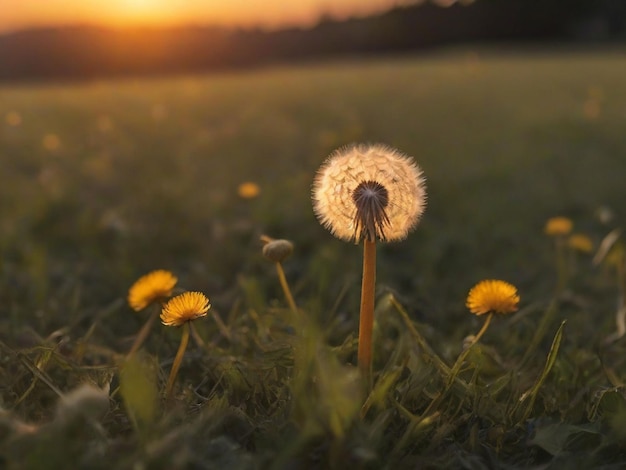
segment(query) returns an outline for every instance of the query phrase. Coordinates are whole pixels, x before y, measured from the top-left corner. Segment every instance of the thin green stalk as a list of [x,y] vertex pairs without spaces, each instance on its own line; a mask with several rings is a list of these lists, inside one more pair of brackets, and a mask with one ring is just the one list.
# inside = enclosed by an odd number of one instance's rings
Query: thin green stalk
[[178,371],[182,362],[183,356],[189,341],[190,331],[190,327],[187,321],[183,326],[183,330],[180,344],[176,355],[173,363],[166,387],[165,398],[167,401],[170,397],[175,381]]
[[461,353],[458,357],[450,372],[450,374],[446,388],[449,388],[455,379],[459,372],[467,356],[471,350],[474,345],[479,341],[486,331],[491,322],[494,314],[490,312],[482,327],[479,331],[474,337],[470,343]]
[[402,318],[407,328],[420,347],[423,353],[427,355],[430,360],[436,365],[442,375],[449,376],[450,372],[450,368],[441,359],[434,351],[417,329],[411,320],[408,314],[401,304],[396,300],[394,296],[390,296],[390,301]]
[[566,260],[565,245],[565,240],[561,237],[557,237],[556,242],[556,252],[557,274],[557,285],[556,289],[557,295],[560,295],[567,283],[568,277],[568,269]]
[[376,242],[365,239],[364,244],[363,271],[360,310],[359,338],[358,355],[358,364],[362,374],[369,385],[371,380],[372,356],[372,341],[375,299],[376,256]]
[[293,313],[297,315],[298,314],[298,310],[288,284],[286,278],[284,271],[280,262],[276,262],[276,267],[280,283],[282,288],[288,304]]
[[538,325],[527,349],[520,363],[520,367],[524,367],[531,358],[533,357],[536,350],[539,345],[544,338],[555,318],[558,312],[559,300],[557,295],[551,301],[543,315]]
[[139,349],[145,341],[159,313],[159,309],[155,305],[147,321],[142,327],[137,335],[135,340],[127,356],[127,357],[132,357]]
[[532,388],[522,395],[516,405],[511,414],[511,416],[515,415],[517,411],[522,405],[522,403],[528,399],[528,403],[518,422],[521,423],[525,422],[532,412],[539,391],[554,365],[558,354],[563,334],[563,330],[566,322],[564,319],[561,323],[555,335],[543,369]]

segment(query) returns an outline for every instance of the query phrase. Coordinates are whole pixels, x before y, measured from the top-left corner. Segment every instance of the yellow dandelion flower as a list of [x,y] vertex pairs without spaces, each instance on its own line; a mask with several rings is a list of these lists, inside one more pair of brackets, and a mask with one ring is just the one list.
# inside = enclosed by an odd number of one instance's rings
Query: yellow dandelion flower
[[499,280],[483,280],[474,286],[470,291],[467,298],[466,305],[472,314],[481,315],[488,313],[495,313],[504,314],[513,312],[517,310],[517,305],[520,300],[516,287],[509,283]]
[[54,151],[60,148],[61,142],[60,138],[55,134],[53,133],[49,133],[44,136],[44,137],[42,141],[42,144],[45,149],[49,151]]
[[583,234],[572,234],[568,239],[567,243],[569,247],[575,250],[585,253],[589,253],[593,251],[593,243],[589,237]]
[[167,326],[179,326],[187,322],[206,315],[211,306],[207,297],[203,294],[199,292],[185,292],[169,300],[164,306],[160,316],[163,324]]
[[260,187],[256,183],[252,182],[244,182],[238,186],[238,194],[240,198],[247,199],[252,199],[256,197],[260,194]]
[[412,159],[396,150],[381,144],[373,145],[354,145],[338,149],[330,155],[318,171],[313,185],[312,194],[314,211],[321,223],[337,238],[358,243],[361,239],[391,241],[404,239],[417,223],[425,208],[426,202],[425,182],[421,170]]
[[567,235],[571,232],[573,225],[572,221],[568,218],[564,217],[554,217],[549,219],[546,223],[544,231],[547,235],[552,236],[562,236]]
[[173,289],[177,282],[177,278],[170,272],[165,270],[155,270],[139,278],[131,287],[128,294],[128,304],[136,311],[142,310],[150,304],[154,302],[163,300],[171,295]]

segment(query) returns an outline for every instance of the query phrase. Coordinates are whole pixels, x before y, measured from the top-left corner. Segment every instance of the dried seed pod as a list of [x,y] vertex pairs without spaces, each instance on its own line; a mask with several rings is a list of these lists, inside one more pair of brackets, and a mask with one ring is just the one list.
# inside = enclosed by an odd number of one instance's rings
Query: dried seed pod
[[263,246],[262,252],[265,257],[271,261],[279,263],[283,261],[289,257],[292,253],[294,248],[293,243],[287,240],[283,239],[278,239],[269,241]]

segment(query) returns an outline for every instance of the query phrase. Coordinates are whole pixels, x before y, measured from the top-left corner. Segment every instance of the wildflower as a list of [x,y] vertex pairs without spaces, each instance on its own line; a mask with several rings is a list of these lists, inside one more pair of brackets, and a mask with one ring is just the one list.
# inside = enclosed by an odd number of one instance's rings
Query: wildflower
[[373,319],[375,299],[376,241],[394,241],[404,239],[416,225],[424,210],[426,196],[424,180],[421,170],[412,159],[385,145],[357,145],[341,148],[332,153],[319,169],[314,181],[312,195],[314,212],[321,223],[337,238],[358,243],[362,240],[364,247],[360,313],[358,361],[362,374],[368,381],[371,377]]
[[170,397],[189,339],[190,331],[190,322],[200,317],[206,316],[207,312],[211,306],[207,297],[203,294],[199,292],[185,292],[169,300],[164,306],[161,313],[161,319],[163,324],[167,326],[183,326],[183,331],[180,344],[172,366],[166,386],[165,395],[166,399]]
[[593,250],[593,243],[589,237],[583,234],[572,234],[567,241],[568,246],[573,249],[585,253],[591,253]]
[[417,223],[425,208],[425,185],[421,170],[413,160],[396,150],[380,144],[374,145],[357,145],[341,148],[332,153],[319,170],[314,181],[313,192],[314,211],[319,220],[337,238],[358,243],[361,239],[391,241],[404,239]]
[[552,236],[562,236],[567,235],[571,232],[573,225],[572,221],[568,218],[564,217],[555,217],[548,219],[544,230],[547,235]]
[[478,315],[488,314],[481,328],[476,335],[473,335],[464,341],[464,349],[458,357],[451,369],[446,387],[446,391],[450,388],[460,371],[462,366],[470,351],[478,342],[486,332],[495,314],[504,314],[513,312],[517,310],[517,305],[520,299],[516,288],[512,284],[499,280],[483,280],[474,286],[469,292],[466,301],[466,305],[471,313]]
[[185,323],[206,315],[210,307],[209,299],[203,294],[199,292],[185,292],[169,300],[163,307],[160,318],[163,324],[167,326],[179,326]]
[[238,186],[238,194],[240,198],[247,199],[252,199],[256,197],[260,194],[260,187],[256,183],[252,182],[244,182]]
[[61,141],[59,137],[55,134],[53,133],[49,133],[44,136],[44,137],[42,141],[42,144],[45,149],[49,151],[53,151],[57,150],[60,146],[61,145]]
[[139,311],[143,309],[153,302],[161,301],[170,296],[174,287],[177,283],[177,279],[171,272],[164,270],[155,270],[139,278],[131,287],[128,294],[128,303],[135,311]]
[[293,243],[288,240],[282,239],[277,240],[265,235],[261,235],[261,240],[264,244],[262,251],[264,257],[275,263],[280,283],[288,303],[292,311],[297,314],[298,310],[292,295],[281,263],[291,255],[294,248]]
[[471,312],[477,315],[482,315],[488,313],[495,313],[504,314],[513,312],[517,310],[517,305],[520,300],[517,290],[513,285],[501,280],[483,280],[474,286],[470,291],[467,298],[466,305]]
[[263,256],[273,262],[280,263],[289,257],[292,253],[294,248],[293,243],[288,240],[280,239],[277,240],[268,238],[262,238],[262,241],[267,241],[264,245],[262,250]]

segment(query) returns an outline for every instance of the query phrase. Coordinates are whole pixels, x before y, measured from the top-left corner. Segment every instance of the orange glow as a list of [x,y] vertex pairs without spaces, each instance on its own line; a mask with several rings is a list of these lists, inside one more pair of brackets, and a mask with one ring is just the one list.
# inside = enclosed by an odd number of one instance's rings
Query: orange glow
[[259,26],[267,28],[274,28],[284,26],[309,26],[315,24],[322,14],[340,18],[383,11],[395,4],[410,2],[406,0],[306,0],[289,1],[285,0],[44,0],[0,0],[0,32],[40,26],[53,26],[75,24],[93,24],[119,27],[143,25],[164,26],[187,24],[202,24],[236,26]]
[[117,21],[121,23],[144,23],[163,22],[167,19],[168,13],[176,13],[176,11],[168,12],[168,4],[167,0],[121,0],[113,1],[109,0],[108,7],[113,15],[117,17]]

